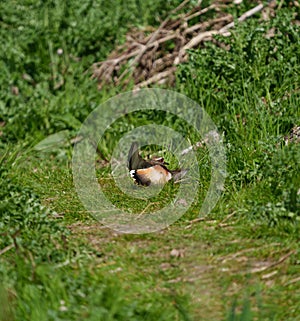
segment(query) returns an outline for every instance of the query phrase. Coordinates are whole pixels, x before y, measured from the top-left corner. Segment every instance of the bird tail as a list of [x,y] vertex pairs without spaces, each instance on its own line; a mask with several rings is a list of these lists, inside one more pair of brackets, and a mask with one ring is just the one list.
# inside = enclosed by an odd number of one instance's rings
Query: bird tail
[[172,175],[172,177],[174,181],[174,182],[178,182],[179,181],[187,174],[188,170],[189,169],[176,169],[178,170],[174,170],[170,171]]

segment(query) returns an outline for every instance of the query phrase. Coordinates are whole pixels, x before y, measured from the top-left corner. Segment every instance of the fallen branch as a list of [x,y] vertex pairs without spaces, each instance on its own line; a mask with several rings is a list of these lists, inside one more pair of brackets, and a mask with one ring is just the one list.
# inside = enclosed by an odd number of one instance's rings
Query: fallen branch
[[225,217],[218,225],[218,227],[222,227],[227,226],[227,223],[224,223],[227,221],[235,215],[236,215],[237,211],[235,211]]
[[265,244],[259,247],[249,248],[243,249],[232,254],[231,254],[224,256],[220,257],[219,260],[221,260],[223,264],[224,263],[230,260],[232,260],[238,257],[243,254],[252,252],[264,249],[264,248],[268,247],[268,248],[272,246],[279,246],[282,244],[278,243],[272,243],[270,244]]
[[300,276],[296,278],[295,278],[291,280],[290,280],[284,284],[285,286],[290,285],[295,283],[300,282]]
[[175,70],[176,69],[175,67],[171,67],[171,68],[154,76],[147,80],[138,84],[134,89],[139,89],[137,88],[145,87],[153,83],[160,81],[160,80],[165,78],[172,74]]
[[[118,80],[119,83],[121,81],[128,72],[131,67],[139,62],[141,58],[148,48],[150,45],[151,47],[155,44],[154,43],[158,37],[161,30],[165,27],[168,22],[170,18],[169,17],[163,21],[159,27],[152,35],[145,46],[144,45],[138,54],[135,58],[130,64],[130,65],[120,76]],[[185,6],[188,2],[188,0],[184,0],[179,6],[173,10],[172,10],[170,15],[175,13]]]
[[[128,34],[126,43],[116,49],[111,54],[106,61],[98,62],[92,65],[93,73],[93,77],[98,79],[99,88],[108,83],[125,86],[133,79],[135,84],[135,89],[148,86],[157,83],[162,83],[174,80],[174,74],[176,70],[176,66],[187,60],[187,51],[198,46],[205,41],[211,40],[216,35],[230,36],[229,29],[233,28],[235,24],[231,15],[223,13],[221,9],[227,6],[216,2],[205,8],[201,8],[201,3],[187,13],[181,13],[174,17],[178,12],[184,8],[189,1],[185,0],[178,7],[171,11],[167,18],[160,24],[160,26],[149,35],[146,31],[136,30],[130,36]],[[252,9],[242,14],[237,20],[241,22],[259,12],[265,7],[262,3]],[[216,14],[214,18],[205,21],[205,14],[212,11]],[[202,18],[197,22],[197,17]],[[188,25],[192,23],[193,21],[195,25]],[[129,74],[133,77],[128,78]]]
[[7,246],[1,250],[0,251],[0,256],[5,253],[11,249],[15,247],[15,245],[13,244],[11,244]]
[[206,13],[210,10],[215,9],[217,6],[214,4],[211,5],[201,10],[194,13],[195,14],[188,15],[182,20],[187,21],[188,21],[194,18],[204,14],[205,13]]
[[259,273],[265,271],[278,265],[282,263],[288,258],[292,255],[296,253],[296,250],[292,250],[282,257],[276,262],[274,262],[266,266],[261,267],[257,268],[254,268],[249,271],[246,272],[246,274],[251,273],[251,274],[255,273]]
[[185,227],[185,229],[187,229],[191,228],[193,224],[207,220],[206,219],[206,217],[199,217],[195,219],[189,221],[190,224]]
[[[264,5],[263,4],[259,4],[259,5],[250,10],[246,12],[238,18],[238,22],[241,22],[252,16],[257,13],[261,11],[264,7]],[[235,24],[236,23],[232,22],[227,25],[219,30],[219,31],[221,34],[227,31],[231,28],[235,26]]]

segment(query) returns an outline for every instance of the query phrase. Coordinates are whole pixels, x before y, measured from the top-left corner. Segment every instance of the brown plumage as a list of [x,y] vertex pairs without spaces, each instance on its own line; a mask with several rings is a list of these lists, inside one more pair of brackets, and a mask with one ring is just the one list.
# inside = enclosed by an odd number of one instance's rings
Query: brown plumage
[[175,181],[177,181],[183,177],[188,171],[179,169],[175,170],[170,170],[165,166],[169,164],[165,162],[163,157],[154,157],[149,160],[145,160],[140,156],[137,142],[133,142],[129,151],[128,156],[128,166],[131,176],[137,184],[146,186],[153,185],[163,185],[172,179]]

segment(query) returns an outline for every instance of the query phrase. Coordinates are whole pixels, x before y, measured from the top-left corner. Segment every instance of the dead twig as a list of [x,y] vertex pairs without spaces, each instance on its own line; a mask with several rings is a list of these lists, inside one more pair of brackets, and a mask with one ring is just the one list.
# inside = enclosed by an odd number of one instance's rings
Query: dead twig
[[7,246],[1,250],[0,251],[0,256],[5,253],[11,249],[15,247],[15,245],[13,244],[11,244]]
[[290,280],[283,285],[287,286],[298,282],[300,282],[300,276],[295,278],[291,280]]
[[236,215],[237,211],[235,211],[225,217],[218,225],[218,227],[221,227],[226,226],[228,225],[224,223],[227,221],[235,215]]
[[267,270],[271,268],[273,268],[278,265],[282,263],[292,255],[296,253],[296,250],[292,250],[283,256],[277,261],[265,266],[251,269],[251,270],[246,272],[247,274],[249,273],[253,274],[255,273],[259,273]]
[[[110,54],[107,60],[95,63],[92,66],[93,73],[92,77],[98,79],[99,88],[108,83],[112,83],[119,85],[126,86],[130,80],[127,76],[131,75],[135,85],[135,89],[148,86],[157,83],[171,82],[174,78],[174,74],[176,70],[176,66],[187,60],[187,50],[195,48],[205,41],[212,40],[215,35],[230,36],[229,30],[235,26],[232,16],[225,13],[220,9],[229,5],[217,3],[217,2],[205,8],[201,8],[201,2],[187,13],[176,14],[183,9],[189,1],[185,0],[176,8],[172,11],[156,30],[150,29],[139,30],[135,29],[132,33],[126,37],[127,41]],[[261,4],[246,12],[239,17],[237,21],[241,22],[261,11],[265,6]],[[205,14],[213,10],[215,16],[211,19],[205,20]],[[197,20],[201,15],[201,20]]]
[[145,87],[151,84],[159,81],[165,78],[166,78],[175,71],[176,68],[175,67],[171,67],[171,68],[154,76],[147,80],[138,84],[134,89],[139,89],[137,88]]
[[195,219],[194,219],[188,222],[191,223],[184,228],[187,229],[191,228],[194,223],[205,221],[207,219],[204,217],[199,217]]
[[158,202],[152,202],[148,204],[147,205],[139,214],[136,218],[137,219],[135,220],[140,219],[141,215],[142,217],[152,205],[159,204]]
[[[254,7],[254,8],[249,10],[242,15],[238,18],[238,22],[241,22],[252,16],[257,13],[261,11],[264,7],[264,5],[262,4],[257,5],[259,6]],[[233,22],[231,22],[224,27],[219,30],[219,31],[221,34],[227,31],[231,28],[235,26],[235,23]]]
[[199,16],[202,15],[210,10],[215,9],[217,7],[216,4],[213,4],[201,10],[196,12],[193,14],[188,15],[183,18],[184,21],[187,21]]
[[222,263],[226,263],[227,261],[232,260],[246,253],[250,253],[256,251],[261,250],[267,247],[275,246],[279,246],[282,244],[278,243],[273,243],[269,244],[265,244],[259,247],[242,249],[242,250],[236,252],[232,254],[227,255],[219,258],[219,261],[220,259]]
[[[160,32],[165,26],[168,22],[170,18],[168,16],[161,24],[159,27],[152,35],[145,46],[144,45],[138,54],[135,58],[130,64],[130,65],[120,76],[118,80],[118,83],[123,79],[126,74],[128,74],[129,69],[134,65],[138,63],[143,55],[145,53],[149,46],[150,45],[152,46],[155,41],[159,35]],[[186,5],[186,4],[190,1],[186,0],[182,2],[178,7],[171,11],[171,14],[174,14]]]

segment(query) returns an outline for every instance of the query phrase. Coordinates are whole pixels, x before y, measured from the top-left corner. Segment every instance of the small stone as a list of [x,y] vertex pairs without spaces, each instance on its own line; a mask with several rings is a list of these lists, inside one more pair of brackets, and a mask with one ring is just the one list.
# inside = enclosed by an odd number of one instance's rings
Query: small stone
[[170,256],[178,258],[180,258],[184,257],[184,250],[173,249],[170,253]]

